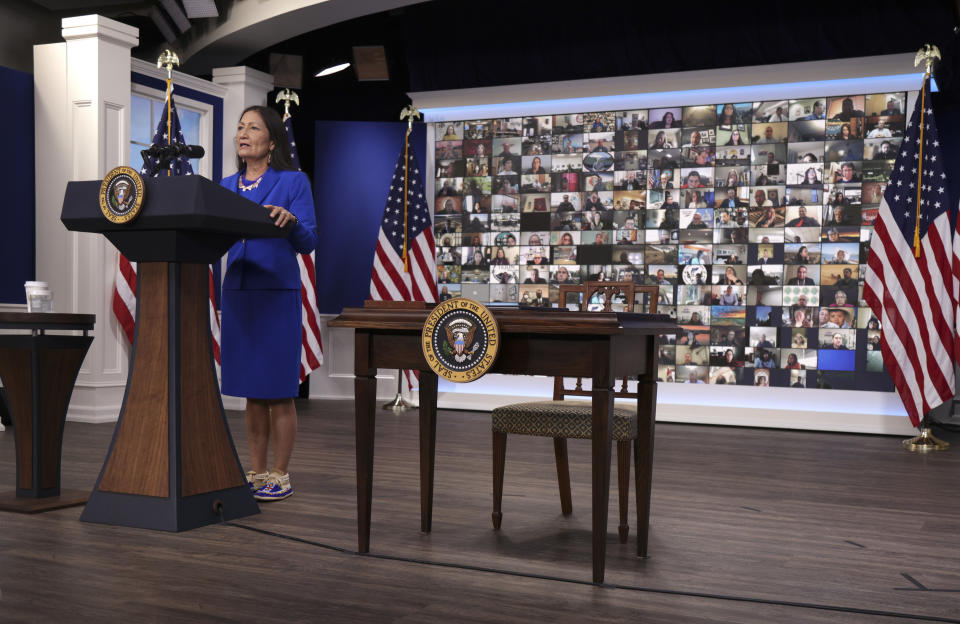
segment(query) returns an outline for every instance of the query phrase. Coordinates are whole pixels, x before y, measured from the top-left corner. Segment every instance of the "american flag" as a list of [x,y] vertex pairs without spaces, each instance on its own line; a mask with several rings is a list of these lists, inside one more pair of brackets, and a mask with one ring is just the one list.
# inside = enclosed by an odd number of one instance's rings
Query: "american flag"
[[[913,425],[918,426],[926,413],[954,396],[954,372],[953,353],[956,309],[955,282],[950,269],[957,270],[957,257],[951,258],[950,204],[937,130],[928,89],[929,80],[925,80],[882,201],[869,253],[863,297],[882,324],[881,350],[884,361]],[[919,212],[919,257],[915,256],[914,242]]]
[[[425,195],[425,190],[413,148],[406,135],[404,148],[400,153],[391,183],[378,237],[370,286],[370,295],[373,300],[436,302],[438,298],[436,268],[436,251],[431,219]],[[406,374],[408,383],[413,386],[409,370]],[[404,244],[407,252],[407,266],[404,261]],[[404,235],[406,222],[406,240]]]
[[[136,263],[130,262],[123,254],[119,254],[118,269],[115,279],[112,308],[128,340],[132,345],[134,338],[137,283],[137,274]],[[169,84],[165,103],[152,144],[158,146],[173,144],[186,144],[181,128],[172,93],[172,84]],[[210,321],[213,352],[218,370],[221,362],[220,351],[220,324],[216,309],[212,268],[209,272],[209,299]],[[170,162],[166,175],[193,175],[193,170],[189,161],[184,155]],[[146,175],[155,170],[158,158],[149,156],[145,159],[140,173]],[[169,110],[172,141],[168,141],[167,124]],[[164,171],[153,173],[153,177],[165,175]]]
[[[319,368],[323,362],[322,340],[319,325],[319,313],[317,305],[316,282],[316,274],[313,253],[297,255],[300,274],[302,307],[302,340],[300,374],[299,379],[301,384],[311,372]],[[296,148],[292,123],[292,116],[284,114],[284,124],[290,145],[291,156],[295,167],[300,170],[300,163]]]

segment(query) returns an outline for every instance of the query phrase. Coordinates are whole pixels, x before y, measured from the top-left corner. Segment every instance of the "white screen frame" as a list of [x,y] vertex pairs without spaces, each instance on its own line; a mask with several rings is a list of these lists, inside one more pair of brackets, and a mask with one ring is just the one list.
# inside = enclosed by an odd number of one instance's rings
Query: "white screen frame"
[[[435,194],[435,130],[432,123],[478,119],[711,104],[721,101],[746,101],[900,91],[908,92],[907,111],[912,111],[923,74],[914,67],[914,53],[834,60],[571,81],[443,91],[408,93],[414,105],[423,113],[427,128],[427,175],[425,183],[430,198]],[[906,435],[914,433],[897,393],[863,391],[700,385],[694,387],[676,383],[659,383],[657,420],[679,422]],[[472,384],[456,384],[440,380],[438,405],[443,408],[488,409],[516,400],[552,396],[552,378],[488,375]]]

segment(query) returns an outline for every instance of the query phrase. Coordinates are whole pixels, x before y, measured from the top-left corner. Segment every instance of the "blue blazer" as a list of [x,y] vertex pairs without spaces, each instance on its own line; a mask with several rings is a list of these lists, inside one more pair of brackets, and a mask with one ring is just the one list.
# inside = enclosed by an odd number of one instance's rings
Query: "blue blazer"
[[235,243],[228,252],[227,269],[222,288],[233,290],[249,289],[262,290],[300,290],[300,275],[296,254],[312,252],[317,246],[318,238],[312,194],[307,176],[301,171],[278,171],[268,168],[257,188],[244,192],[238,191],[238,183],[242,171],[221,180],[222,186],[262,205],[273,205],[287,209],[299,220],[286,238],[252,238]]

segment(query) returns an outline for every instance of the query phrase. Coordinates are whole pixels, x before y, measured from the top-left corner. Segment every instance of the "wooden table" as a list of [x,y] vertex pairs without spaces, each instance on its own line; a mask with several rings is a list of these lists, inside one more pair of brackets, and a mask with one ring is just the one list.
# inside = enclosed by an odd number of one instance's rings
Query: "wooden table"
[[[66,414],[75,381],[86,353],[94,338],[87,333],[94,328],[95,316],[86,314],[40,313],[0,313],[0,329],[26,330],[18,334],[0,334],[0,375],[8,394],[12,415],[16,452],[16,491],[0,493],[0,510],[27,513],[35,513],[86,503],[88,491],[60,489],[61,448]],[[82,335],[46,334],[50,331],[82,331]]]
[[[638,507],[642,520],[637,532],[641,553],[645,553],[649,519],[656,398],[657,335],[676,332],[676,325],[667,318],[618,313],[495,309],[501,333],[500,354],[490,373],[584,377],[592,379],[592,476],[593,582],[602,584],[604,577],[611,457],[610,416],[614,405],[614,379],[629,375],[639,378],[638,404],[641,468]],[[358,547],[361,552],[369,552],[371,515],[375,417],[377,409],[375,376],[378,368],[420,370],[420,442],[421,532],[431,531],[436,429],[437,376],[429,368],[422,352],[420,337],[429,309],[346,308],[329,326],[355,329],[355,403],[358,523]]]

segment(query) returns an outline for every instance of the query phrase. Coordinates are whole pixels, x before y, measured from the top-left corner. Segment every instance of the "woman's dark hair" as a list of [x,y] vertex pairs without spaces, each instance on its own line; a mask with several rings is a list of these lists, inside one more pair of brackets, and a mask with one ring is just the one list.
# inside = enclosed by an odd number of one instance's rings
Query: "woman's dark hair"
[[[276,170],[297,170],[293,163],[289,142],[284,125],[279,113],[273,109],[263,106],[255,105],[247,108],[242,112],[241,117],[248,112],[253,111],[258,113],[264,122],[275,147],[269,160],[269,166]],[[241,158],[237,155],[237,167],[239,171],[245,170],[246,165]]]

